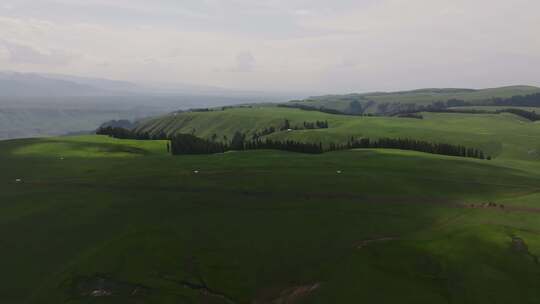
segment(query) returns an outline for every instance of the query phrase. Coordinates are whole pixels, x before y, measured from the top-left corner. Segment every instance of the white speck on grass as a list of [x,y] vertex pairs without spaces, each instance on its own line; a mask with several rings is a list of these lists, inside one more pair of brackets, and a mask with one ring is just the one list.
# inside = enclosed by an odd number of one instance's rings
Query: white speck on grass
[[198,174],[200,172],[198,170],[194,170],[193,172],[194,174]]
[[343,171],[339,170],[335,172],[338,174],[341,174],[342,172]]
[[22,182],[22,179],[18,178],[19,179],[15,179],[15,182],[19,183]]

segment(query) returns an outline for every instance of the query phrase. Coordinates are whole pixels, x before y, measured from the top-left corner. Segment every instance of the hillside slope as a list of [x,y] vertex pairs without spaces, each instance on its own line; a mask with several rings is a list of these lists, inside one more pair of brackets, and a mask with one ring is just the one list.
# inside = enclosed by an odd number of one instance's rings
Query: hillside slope
[[[155,134],[164,132],[170,135],[178,133],[187,133],[210,139],[221,141],[229,141],[235,132],[245,133],[249,138],[269,127],[274,127],[277,131],[266,136],[267,138],[282,139],[291,139],[308,142],[345,143],[351,136],[377,138],[385,137],[396,138],[409,138],[464,145],[477,148],[495,157],[534,160],[540,159],[540,125],[508,113],[498,114],[426,113],[422,113],[423,119],[334,115],[313,111],[275,107],[253,107],[251,108],[237,108],[204,112],[175,113],[143,121],[135,128],[139,132],[147,132]],[[279,131],[285,120],[289,121],[292,128],[302,128],[303,122],[328,121],[330,128],[322,129]]]

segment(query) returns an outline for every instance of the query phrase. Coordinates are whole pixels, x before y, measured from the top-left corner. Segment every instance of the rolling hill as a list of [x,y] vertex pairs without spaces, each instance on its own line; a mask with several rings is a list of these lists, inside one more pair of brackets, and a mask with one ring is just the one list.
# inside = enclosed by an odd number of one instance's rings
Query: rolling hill
[[[141,120],[135,131],[156,134],[163,132],[170,134],[186,133],[209,139],[230,140],[237,131],[244,133],[249,138],[267,128],[274,127],[277,131],[265,137],[272,139],[291,139],[308,142],[345,143],[351,136],[377,138],[387,137],[394,138],[410,138],[435,142],[445,141],[445,143],[460,144],[478,148],[495,157],[506,158],[514,158],[536,160],[540,159],[540,124],[528,121],[518,116],[506,113],[498,114],[425,113],[422,120],[416,119],[393,117],[378,117],[335,115],[313,111],[265,106],[253,106],[249,108],[235,108],[205,112],[194,112],[174,113],[151,119]],[[329,129],[279,131],[285,120],[289,120],[292,127],[302,127],[303,122],[328,121]]]

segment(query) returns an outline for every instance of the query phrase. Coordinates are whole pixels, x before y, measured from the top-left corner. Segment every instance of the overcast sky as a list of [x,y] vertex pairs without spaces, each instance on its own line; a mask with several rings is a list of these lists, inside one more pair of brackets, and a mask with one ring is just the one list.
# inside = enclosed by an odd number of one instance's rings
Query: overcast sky
[[142,82],[173,82],[211,85],[231,88],[272,91],[360,92],[428,87],[487,87],[517,84],[540,85],[540,0],[242,0],[0,0],[0,69],[27,72],[41,72],[103,77]]

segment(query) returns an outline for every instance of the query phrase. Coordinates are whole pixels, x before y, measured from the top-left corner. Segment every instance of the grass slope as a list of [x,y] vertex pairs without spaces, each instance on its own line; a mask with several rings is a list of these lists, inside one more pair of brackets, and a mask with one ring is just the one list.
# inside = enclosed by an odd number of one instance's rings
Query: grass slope
[[292,125],[300,126],[306,121],[327,120],[331,126],[327,129],[307,130],[274,133],[268,137],[276,139],[292,139],[311,142],[336,143],[345,143],[350,136],[378,138],[382,137],[401,138],[411,138],[437,142],[460,144],[481,149],[488,154],[503,160],[540,160],[540,125],[511,114],[505,113],[496,115],[486,114],[422,113],[424,120],[392,117],[364,117],[333,115],[312,111],[273,107],[228,109],[224,111],[194,112],[167,115],[147,121],[138,127],[139,131],[158,132],[163,131],[169,134],[180,133],[193,133],[198,136],[209,138],[216,134],[218,140],[231,139],[234,132],[241,131],[251,135],[270,126],[280,127],[285,119],[290,120]]
[[[540,237],[538,224],[540,171],[530,167],[513,166],[512,162],[492,162],[390,150],[362,150],[309,155],[270,151],[237,152],[214,155],[173,157],[165,154],[165,142],[126,141],[94,136],[0,142],[0,248],[2,252],[0,298],[5,303],[365,303],[536,303],[540,295],[538,288],[540,269],[535,257],[540,253]],[[469,208],[489,200],[505,203],[505,208]],[[111,288],[113,296],[97,297],[89,295],[100,288]],[[207,292],[186,287],[186,282],[207,287]],[[346,125],[355,121],[340,121]]]

